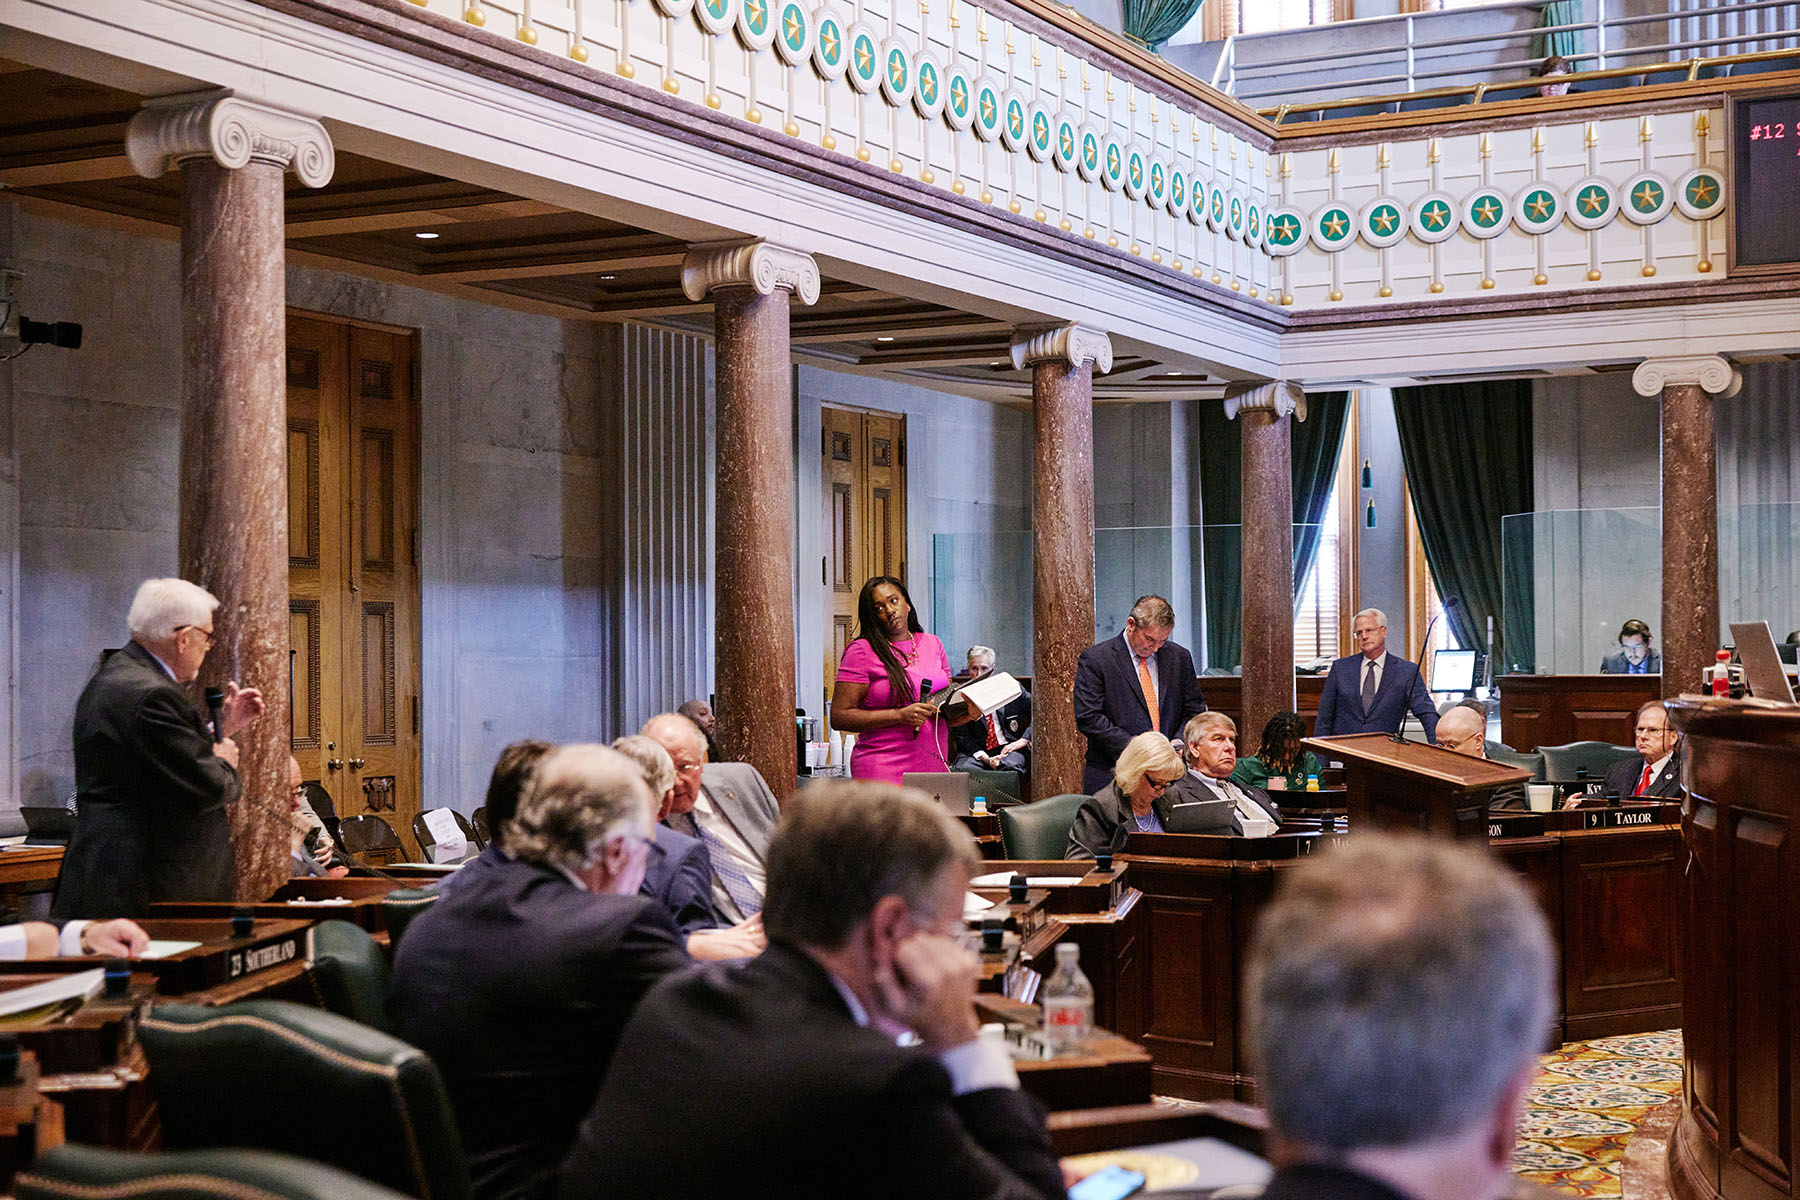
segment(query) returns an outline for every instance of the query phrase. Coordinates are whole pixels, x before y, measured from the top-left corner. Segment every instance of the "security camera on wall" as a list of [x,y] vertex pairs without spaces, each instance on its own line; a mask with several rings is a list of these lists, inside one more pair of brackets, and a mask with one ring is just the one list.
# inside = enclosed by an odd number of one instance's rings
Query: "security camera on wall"
[[79,349],[82,339],[82,325],[72,322],[42,322],[23,317],[17,295],[24,273],[9,269],[0,269],[0,362],[15,358],[37,345],[42,344],[67,349]]

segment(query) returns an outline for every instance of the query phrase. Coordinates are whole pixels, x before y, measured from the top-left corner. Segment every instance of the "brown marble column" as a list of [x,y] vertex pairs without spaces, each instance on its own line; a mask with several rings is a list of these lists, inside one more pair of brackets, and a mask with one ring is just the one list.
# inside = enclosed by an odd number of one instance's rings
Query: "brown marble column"
[[1271,715],[1296,708],[1293,657],[1294,608],[1291,447],[1292,419],[1305,420],[1305,395],[1297,383],[1275,382],[1230,386],[1224,403],[1228,417],[1241,421],[1241,478],[1242,709],[1238,752],[1248,754],[1257,746],[1263,727]]
[[1010,349],[1015,366],[1033,369],[1034,462],[1033,521],[1034,555],[1033,602],[1034,637],[1031,798],[1081,791],[1085,739],[1076,731],[1072,692],[1078,656],[1093,642],[1095,626],[1094,571],[1094,497],[1092,376],[1111,369],[1112,350],[1107,335],[1076,324],[1019,331]]
[[232,812],[238,898],[261,900],[288,877],[287,802],[289,623],[284,242],[284,176],[290,165],[310,187],[327,183],[333,166],[330,141],[317,122],[217,93],[152,102],[132,119],[127,152],[139,173],[156,178],[175,165],[181,169],[183,378],[179,489],[179,571],[218,597],[215,645],[202,667],[197,686],[222,686],[229,680],[261,690],[267,709],[259,721],[237,735],[242,796]]
[[795,511],[792,378],[789,319],[790,295],[809,305],[817,300],[820,279],[814,261],[803,253],[758,242],[694,247],[683,262],[683,288],[692,300],[714,297],[717,415],[715,650],[717,737],[725,754],[756,766],[779,800],[785,801],[796,788],[795,733],[795,617],[793,557]]
[[1717,532],[1718,528],[1715,433],[1712,406],[1715,398],[1734,396],[1741,386],[1741,377],[1728,361],[1714,355],[1645,360],[1633,373],[1633,386],[1641,396],[1660,396],[1662,425],[1662,600],[1661,629],[1662,695],[1667,698],[1702,689],[1702,671],[1716,659],[1721,629]]

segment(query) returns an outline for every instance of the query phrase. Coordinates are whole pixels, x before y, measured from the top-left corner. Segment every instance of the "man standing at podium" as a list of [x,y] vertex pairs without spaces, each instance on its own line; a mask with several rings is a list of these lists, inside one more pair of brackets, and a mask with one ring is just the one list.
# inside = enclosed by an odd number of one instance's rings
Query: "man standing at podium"
[[1416,664],[1387,652],[1387,618],[1381,610],[1370,608],[1357,613],[1353,622],[1353,637],[1359,653],[1335,660],[1326,679],[1314,727],[1314,737],[1325,737],[1374,732],[1398,735],[1408,710],[1420,718],[1427,742],[1435,739],[1438,718]]
[[1189,650],[1170,640],[1175,620],[1172,606],[1161,596],[1147,595],[1136,600],[1120,635],[1081,652],[1072,694],[1076,726],[1088,741],[1081,790],[1093,794],[1112,781],[1113,769],[1128,742],[1138,734],[1155,730],[1174,741],[1187,720],[1207,709]]

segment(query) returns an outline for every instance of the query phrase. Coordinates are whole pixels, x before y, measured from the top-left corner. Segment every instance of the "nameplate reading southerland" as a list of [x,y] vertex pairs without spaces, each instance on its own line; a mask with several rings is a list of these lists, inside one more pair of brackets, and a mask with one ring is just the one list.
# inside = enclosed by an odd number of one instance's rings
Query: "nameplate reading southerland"
[[245,950],[231,952],[228,959],[227,980],[232,980],[293,961],[299,955],[298,938],[290,937],[278,942]]

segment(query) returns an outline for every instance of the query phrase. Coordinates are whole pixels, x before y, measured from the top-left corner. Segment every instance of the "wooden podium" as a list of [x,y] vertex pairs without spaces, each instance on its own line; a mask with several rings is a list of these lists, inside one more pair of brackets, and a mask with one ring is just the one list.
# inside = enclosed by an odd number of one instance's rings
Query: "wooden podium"
[[1480,758],[1375,733],[1303,740],[1302,745],[1327,760],[1344,761],[1349,827],[1357,831],[1376,829],[1409,830],[1438,836],[1488,840],[1487,803],[1493,788],[1531,779],[1531,772]]
[[1667,703],[1672,723],[1685,734],[1683,835],[1687,850],[1683,1040],[1684,1074],[1681,1113],[1668,1143],[1669,1187],[1677,1200],[1771,1200],[1800,1196],[1800,1106],[1792,1102],[1800,1087],[1800,993],[1795,966],[1800,949],[1800,773],[1800,707],[1764,708],[1687,697]]

